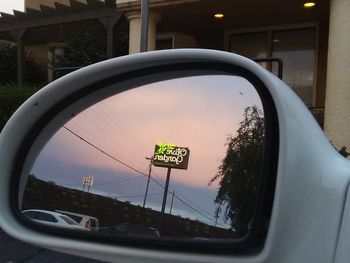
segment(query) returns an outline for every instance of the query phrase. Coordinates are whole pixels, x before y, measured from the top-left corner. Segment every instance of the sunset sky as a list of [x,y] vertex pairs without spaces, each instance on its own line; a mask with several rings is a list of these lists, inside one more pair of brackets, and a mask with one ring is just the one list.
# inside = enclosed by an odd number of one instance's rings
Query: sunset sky
[[[92,106],[64,125],[95,146],[128,165],[148,175],[149,161],[144,158],[152,156],[156,142],[169,143],[189,148],[191,152],[189,162],[188,170],[171,169],[170,191],[175,191],[176,194],[204,214],[199,214],[177,200],[174,204],[173,213],[211,223],[209,219],[214,217],[217,183],[208,187],[208,182],[216,173],[225,154],[228,135],[234,135],[243,117],[244,107],[255,105],[261,107],[261,101],[254,87],[244,78],[232,76],[198,76],[165,81],[143,86],[111,97]],[[63,128],[55,134],[42,151],[34,165],[32,173],[41,179],[71,188],[82,189],[82,177],[90,175],[94,175],[94,184],[90,191],[138,204],[142,204],[147,177],[140,174],[110,158]],[[159,211],[164,190],[154,182],[151,182],[147,206]],[[167,169],[153,166],[152,177],[164,186]]]

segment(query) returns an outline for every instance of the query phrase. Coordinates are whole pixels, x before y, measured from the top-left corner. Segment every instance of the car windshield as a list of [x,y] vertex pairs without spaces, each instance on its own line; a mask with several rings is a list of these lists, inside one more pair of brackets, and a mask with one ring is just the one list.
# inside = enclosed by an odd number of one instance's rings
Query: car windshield
[[64,221],[70,225],[77,225],[79,224],[72,219],[67,216],[63,215],[61,215],[60,218],[64,220]]
[[80,222],[82,219],[83,218],[75,215],[63,213],[61,213],[66,215],[70,218],[71,218],[78,223],[80,223]]

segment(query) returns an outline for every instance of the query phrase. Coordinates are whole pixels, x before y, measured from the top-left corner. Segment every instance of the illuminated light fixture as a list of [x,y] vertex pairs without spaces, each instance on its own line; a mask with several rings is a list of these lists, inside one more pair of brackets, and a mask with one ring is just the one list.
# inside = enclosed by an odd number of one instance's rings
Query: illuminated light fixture
[[314,2],[305,2],[304,4],[304,8],[311,8],[315,6],[317,4]]
[[214,13],[214,18],[217,19],[222,19],[224,16],[224,14],[220,13],[216,13],[215,15]]

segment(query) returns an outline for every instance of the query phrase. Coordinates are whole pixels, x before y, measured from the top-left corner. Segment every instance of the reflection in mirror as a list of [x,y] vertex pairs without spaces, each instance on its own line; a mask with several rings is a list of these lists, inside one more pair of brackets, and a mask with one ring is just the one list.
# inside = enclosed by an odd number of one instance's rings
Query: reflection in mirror
[[224,75],[205,75],[179,78],[144,85],[109,97],[91,106],[67,122],[58,130],[41,151],[28,174],[21,209],[28,218],[49,225],[86,230],[121,237],[172,238],[202,240],[213,238],[235,239],[243,236],[249,229],[256,200],[257,183],[262,160],[265,131],[261,100],[254,86],[243,77]]

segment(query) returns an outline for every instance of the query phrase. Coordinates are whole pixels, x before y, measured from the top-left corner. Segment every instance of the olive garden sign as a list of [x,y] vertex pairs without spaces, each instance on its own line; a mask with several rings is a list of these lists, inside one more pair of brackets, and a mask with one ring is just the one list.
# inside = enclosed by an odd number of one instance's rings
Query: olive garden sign
[[189,148],[185,147],[179,147],[172,144],[157,143],[155,147],[154,155],[153,160],[153,164],[154,166],[171,168],[178,169],[182,169],[187,170],[189,159],[190,152]]
[[189,159],[190,150],[186,147],[179,147],[172,144],[157,143],[155,147],[153,158],[153,165],[155,166],[168,168],[167,171],[166,183],[165,183],[163,199],[162,206],[161,215],[160,230],[161,234],[163,230],[163,225],[165,209],[166,206],[167,196],[169,185],[171,170],[172,168],[177,169],[182,169],[187,170]]

